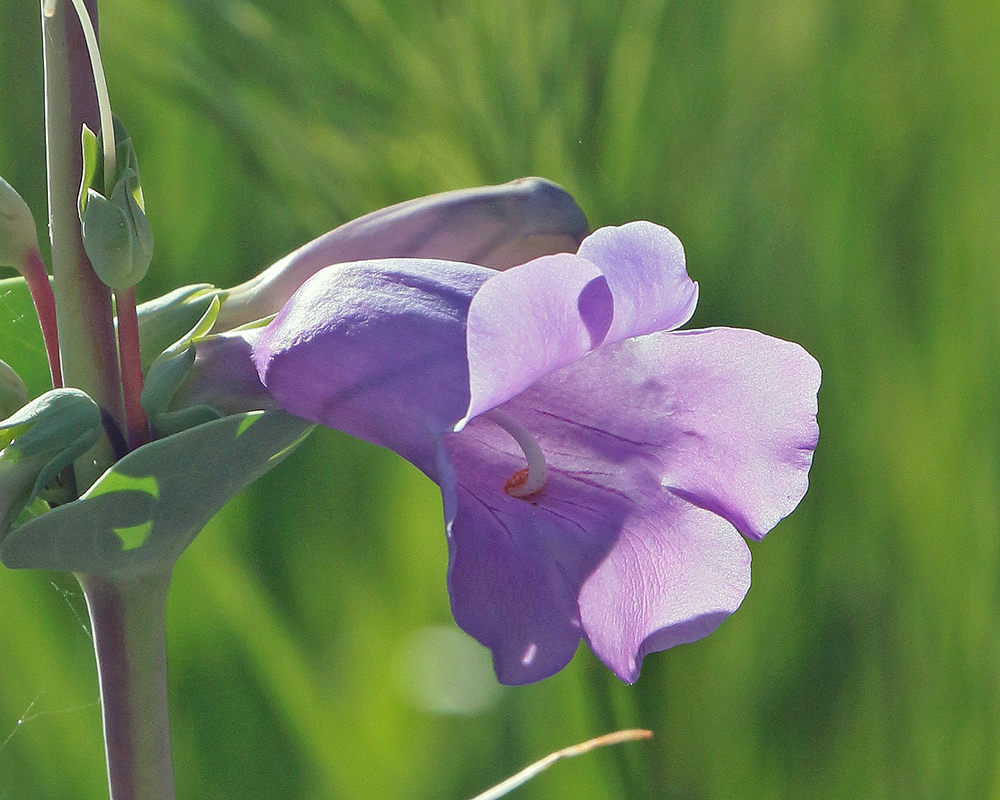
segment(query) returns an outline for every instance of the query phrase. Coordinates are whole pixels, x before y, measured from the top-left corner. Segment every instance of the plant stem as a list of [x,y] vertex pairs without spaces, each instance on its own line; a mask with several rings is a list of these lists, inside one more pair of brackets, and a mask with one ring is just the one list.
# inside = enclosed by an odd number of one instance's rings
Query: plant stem
[[[87,47],[78,19],[68,3],[58,3],[51,17],[43,15],[43,51],[45,80],[46,137],[51,258],[64,385],[80,388],[93,398],[124,431],[123,405],[110,290],[98,279],[84,252],[76,201],[82,174],[82,125],[98,129],[99,114]],[[98,445],[75,463],[77,485],[82,492],[114,461],[111,447],[103,436]],[[97,18],[96,0],[85,0],[92,20]]]
[[110,793],[110,800],[174,800],[175,794],[170,742],[166,677],[165,606],[170,577],[168,573],[115,579],[77,574],[86,598],[92,627],[99,677]]
[[557,761],[585,754],[596,748],[633,741],[649,739],[653,736],[651,731],[643,729],[631,729],[610,733],[557,751],[534,763],[487,791],[476,796],[473,800],[498,800],[544,771]]

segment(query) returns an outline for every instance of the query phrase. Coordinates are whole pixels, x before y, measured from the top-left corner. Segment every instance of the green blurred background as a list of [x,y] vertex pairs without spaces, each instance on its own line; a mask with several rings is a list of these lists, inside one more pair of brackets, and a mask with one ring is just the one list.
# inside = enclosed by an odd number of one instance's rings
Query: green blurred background
[[[158,249],[141,298],[190,282],[236,284],[301,242],[359,214],[416,195],[536,174],[561,182],[577,197],[595,227],[643,217],[667,225],[681,237],[703,296],[693,324],[747,326],[803,343],[824,365],[819,443],[806,500],[754,552],[754,585],[741,610],[707,640],[648,658],[637,686],[622,685],[583,648],[563,673],[536,686],[498,689],[483,668],[484,651],[453,635],[445,587],[446,549],[436,488],[393,455],[326,430],[219,515],[178,565],[168,611],[172,719],[179,798],[465,799],[552,749],[619,727],[648,726],[657,738],[558,766],[514,796],[534,800],[609,798],[1000,798],[1000,440],[1000,291],[1000,9],[995,2],[559,0],[108,0],[101,5],[103,44],[113,102],[137,143]],[[106,798],[96,679],[82,596],[71,576],[0,571],[0,800]],[[0,0],[0,171],[44,219],[40,40],[37,2]]]

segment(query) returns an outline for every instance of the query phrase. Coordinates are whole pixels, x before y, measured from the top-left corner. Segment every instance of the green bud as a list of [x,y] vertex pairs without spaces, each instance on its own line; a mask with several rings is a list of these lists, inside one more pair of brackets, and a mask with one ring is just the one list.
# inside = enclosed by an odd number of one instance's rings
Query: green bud
[[103,170],[103,151],[100,138],[84,125],[82,137],[84,168],[78,203],[85,251],[101,281],[116,291],[133,287],[145,276],[151,261],[153,250],[153,234],[145,214],[136,153],[131,139],[117,118],[114,123],[116,161],[113,187],[104,187]]
[[20,272],[24,263],[26,254],[32,249],[37,247],[37,232],[34,219],[28,206],[18,193],[0,176],[0,266],[12,266]]
[[[27,403],[28,399],[27,389],[20,377],[6,362],[0,360],[0,416],[5,417],[9,416]],[[4,438],[4,434],[0,434],[0,447],[6,446],[9,440]]]
[[18,513],[56,479],[60,472],[94,445],[101,431],[100,407],[87,395],[76,389],[64,388],[50,391],[30,402],[0,422],[0,436],[10,443],[0,451],[0,540],[5,535]]

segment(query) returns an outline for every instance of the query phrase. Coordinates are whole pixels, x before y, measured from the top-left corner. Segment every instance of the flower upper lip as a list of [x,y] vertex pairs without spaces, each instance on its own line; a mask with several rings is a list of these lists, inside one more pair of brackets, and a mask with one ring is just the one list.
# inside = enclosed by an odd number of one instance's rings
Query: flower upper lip
[[697,284],[687,276],[682,246],[672,232],[648,222],[635,222],[621,228],[603,228],[584,240],[577,255],[561,254],[542,257],[520,268],[494,276],[476,294],[470,307],[468,323],[468,352],[471,374],[471,400],[463,422],[501,403],[552,371],[575,361],[597,346],[656,331],[671,330],[685,323],[693,315],[698,293]]

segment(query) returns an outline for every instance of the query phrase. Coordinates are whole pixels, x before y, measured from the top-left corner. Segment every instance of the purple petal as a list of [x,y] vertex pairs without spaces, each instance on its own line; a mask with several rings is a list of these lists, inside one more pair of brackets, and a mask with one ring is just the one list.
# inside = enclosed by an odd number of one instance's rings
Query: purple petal
[[546,254],[575,251],[589,230],[585,217],[573,199],[559,186],[539,178],[528,178],[501,185],[448,192],[401,203],[369,214],[342,225],[294,251],[251,280],[232,290],[220,313],[218,328],[226,329],[275,313],[307,278],[328,265],[353,261],[405,257],[448,260],[504,269]]
[[614,298],[615,309],[614,320],[606,340],[611,342],[658,331],[675,329],[689,320],[697,304],[698,288],[686,272],[683,246],[677,237],[667,229],[649,222],[637,221],[618,227],[601,228],[586,238],[579,248],[578,255],[593,262],[605,276]]
[[606,281],[598,269],[588,262],[573,255],[556,255],[541,258],[494,276],[480,288],[470,305],[468,323],[468,353],[470,370],[471,400],[466,419],[471,418],[507,400],[550,372],[575,361],[603,341],[612,320],[613,302]]
[[[721,328],[654,334],[596,352],[588,369],[624,378],[618,386],[610,386],[602,401],[612,410],[629,404],[638,416],[621,415],[639,424],[618,425],[623,436],[650,439],[650,432],[660,432],[652,439],[662,487],[726,519],[746,537],[759,540],[797,505],[806,492],[813,451],[818,440],[817,395],[821,375],[818,363],[800,346],[750,330]],[[564,391],[577,390],[571,383]]]
[[242,333],[250,343],[260,380],[285,411],[390,448],[436,479],[439,437],[462,417],[469,402],[468,371],[465,348],[465,319],[473,293],[495,272],[481,267],[443,262],[402,259],[337,265],[323,270],[306,282],[267,327]]
[[632,684],[638,679],[643,655],[695,641],[711,633],[738,608],[750,586],[750,553],[744,539],[725,520],[664,491],[644,498],[634,497],[643,514],[630,520],[604,561],[583,584],[578,599],[582,627],[591,650],[622,680]]

